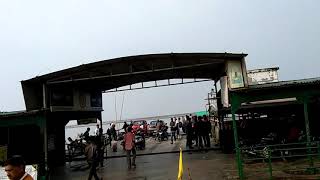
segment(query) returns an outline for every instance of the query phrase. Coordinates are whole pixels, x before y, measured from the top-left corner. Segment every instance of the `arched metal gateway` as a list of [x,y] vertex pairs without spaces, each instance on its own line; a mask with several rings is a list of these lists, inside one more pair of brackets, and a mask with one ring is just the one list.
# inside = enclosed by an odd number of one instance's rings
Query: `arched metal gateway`
[[[209,79],[215,81],[219,80],[222,76],[226,75],[228,67],[228,63],[233,65],[233,71],[237,69],[239,77],[246,78],[246,76],[242,76],[242,72],[246,72],[244,57],[248,54],[213,53],[171,53],[169,54],[155,54],[134,56],[124,57],[96,62],[94,63],[86,64],[71,68],[36,77],[22,82],[23,89],[27,110],[50,107],[50,93],[59,88],[70,89],[78,89],[88,91],[93,91],[100,92],[116,88],[141,82],[180,78],[203,79]],[[246,84],[247,79],[242,79],[242,84]]]
[[[171,79],[198,79],[211,80],[216,82],[223,77],[228,81],[229,86],[239,88],[248,86],[247,73],[245,62],[246,54],[218,53],[170,53],[166,54],[154,54],[123,57],[86,64],[36,77],[21,82],[27,111],[10,114],[0,117],[0,127],[7,128],[6,132],[25,124],[29,124],[31,129],[36,131],[34,137],[23,138],[24,134],[19,133],[14,135],[7,133],[8,145],[8,155],[19,153],[22,154],[30,160],[36,160],[34,163],[40,164],[43,170],[47,166],[54,166],[64,164],[65,160],[65,125],[72,119],[101,118],[102,104],[102,93],[109,90],[138,83]],[[20,142],[28,140],[29,142],[31,138],[39,139],[33,145],[37,151],[24,153],[22,152],[16,152]],[[23,137],[17,141],[16,136]]]

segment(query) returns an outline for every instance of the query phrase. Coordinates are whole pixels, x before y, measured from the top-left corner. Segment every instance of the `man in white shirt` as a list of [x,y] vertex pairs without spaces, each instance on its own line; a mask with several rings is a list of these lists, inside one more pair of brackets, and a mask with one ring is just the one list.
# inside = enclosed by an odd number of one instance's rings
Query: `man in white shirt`
[[99,136],[99,128],[100,130],[99,125],[98,123],[96,126],[95,132],[94,130],[96,136]]

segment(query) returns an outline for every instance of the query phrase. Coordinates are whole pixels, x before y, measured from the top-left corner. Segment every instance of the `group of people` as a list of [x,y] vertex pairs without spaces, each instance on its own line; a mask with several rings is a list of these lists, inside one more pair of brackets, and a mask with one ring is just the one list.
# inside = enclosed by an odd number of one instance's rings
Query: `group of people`
[[[87,143],[86,147],[85,148],[85,155],[90,168],[89,176],[88,179],[91,180],[93,176],[96,180],[98,180],[103,179],[98,177],[97,172],[96,170],[99,165],[99,163],[102,168],[103,166],[103,159],[104,159],[103,155],[105,146],[103,133],[102,128],[101,129],[97,123],[97,127],[95,131],[95,135],[94,136],[90,136],[90,130],[89,126],[86,131],[86,132],[83,133],[83,137]],[[130,170],[132,166],[134,167],[136,166],[135,161],[136,157],[135,144],[135,136],[133,132],[132,131],[132,126],[128,125],[129,126],[124,127],[125,131],[124,139],[124,148],[127,155],[128,167]],[[115,129],[115,125],[113,123],[111,126],[107,131],[108,138],[109,138],[113,140],[118,140],[117,133],[118,130]],[[131,154],[133,155],[132,160],[131,159]]]
[[181,130],[179,129],[182,129],[183,125],[179,116],[178,120],[175,116],[173,119],[172,117],[170,122],[169,126],[170,124],[171,136],[171,143],[172,145],[175,140],[176,142],[176,139],[180,139],[181,137],[180,132]]
[[118,139],[118,135],[116,134],[118,134],[116,129],[115,124],[111,123],[113,124],[110,124],[110,128],[107,129],[108,140],[109,138],[110,142],[112,140],[116,141]]
[[[97,123],[97,127],[95,131],[95,136],[89,136],[90,127],[86,129],[88,130],[84,133],[84,137],[88,144],[87,145],[85,149],[85,154],[87,158],[87,161],[90,167],[89,179],[93,178],[94,176],[95,180],[99,180],[100,179],[97,174],[96,169],[99,165],[99,163],[102,168],[103,164],[103,160],[104,146],[107,144],[104,144],[104,140],[102,128],[99,128],[99,126]],[[123,128],[125,131],[124,140],[123,138],[124,144],[124,148],[127,155],[128,167],[130,170],[132,166],[134,167],[136,166],[135,161],[136,156],[135,145],[135,136],[133,132],[132,131],[132,126],[128,125],[125,124]],[[111,126],[107,131],[108,138],[112,140],[117,141],[118,139],[117,131],[119,131],[115,129],[115,124],[111,124]],[[133,155],[132,160],[131,159],[131,154]]]
[[[187,140],[186,145],[189,149],[193,149],[194,145],[200,149],[206,148],[210,148],[211,145],[210,140],[210,135],[212,132],[212,126],[210,121],[207,115],[199,116],[186,115],[186,116],[182,121],[180,117],[178,118],[175,117],[171,119],[169,126],[170,127],[171,143],[172,144],[178,139],[182,138],[181,137],[182,132],[187,134]],[[164,122],[158,120],[157,125],[157,131],[165,129],[169,129],[168,128],[167,124],[164,124]]]
[[88,179],[91,180],[93,176],[96,180],[100,180],[100,179],[97,174],[96,170],[100,163],[100,167],[103,167],[104,155],[104,151],[105,147],[104,140],[103,131],[101,127],[97,123],[95,131],[94,136],[90,136],[90,130],[89,126],[85,132],[84,132],[82,136],[83,138],[86,142],[86,144],[84,152],[88,163],[90,168],[89,176]]
[[193,116],[191,117],[187,115],[186,117],[185,128],[187,139],[186,145],[189,149],[193,149],[193,141],[195,141],[195,146],[199,148],[199,149],[203,149],[204,147],[209,148],[210,148],[210,135],[212,126],[211,123],[206,115],[200,116]]
[[[133,132],[133,127],[132,129],[133,124],[132,121],[129,125],[125,122],[122,128],[125,132],[123,139],[123,145],[124,149],[126,152],[127,161],[128,169],[131,169],[133,166],[135,169],[136,165],[135,163],[136,155],[135,139],[135,135]],[[110,139],[113,139],[114,141],[118,140],[117,135],[117,131],[115,128],[115,124],[111,124],[110,130],[109,128],[107,131],[107,133]],[[132,153],[132,157],[131,159],[131,155]]]
[[[162,129],[166,129],[167,130],[170,126],[171,134],[171,144],[177,139],[181,138],[180,134],[183,132],[186,133],[187,139],[186,146],[190,149],[194,149],[193,145],[201,149],[205,147],[210,148],[210,143],[211,123],[206,115],[202,116],[187,116],[181,122],[181,118],[171,118],[169,126],[160,121],[157,122],[157,127],[158,131]],[[85,149],[85,153],[88,162],[91,168],[90,169],[89,180],[93,177],[97,180],[98,178],[96,171],[96,169],[99,164],[103,167],[103,151],[102,130],[97,124],[97,128],[95,131],[95,136],[89,136],[90,127],[84,134],[84,139],[88,142]],[[129,124],[125,123],[122,128],[125,132],[123,139],[124,149],[126,152],[128,169],[131,169],[132,167],[136,167],[135,161],[136,157],[135,136],[133,132],[132,123]],[[107,131],[108,138],[118,141],[117,132],[113,123]]]
[[[111,125],[110,123],[110,128],[107,129],[107,132],[108,138],[111,142],[111,140],[116,141],[118,140],[118,131],[122,130],[120,129],[116,130],[116,126],[113,122]],[[124,122],[122,129],[126,132],[127,132],[127,128],[130,127],[132,128],[133,124],[133,123],[132,121],[129,125],[127,122]]]

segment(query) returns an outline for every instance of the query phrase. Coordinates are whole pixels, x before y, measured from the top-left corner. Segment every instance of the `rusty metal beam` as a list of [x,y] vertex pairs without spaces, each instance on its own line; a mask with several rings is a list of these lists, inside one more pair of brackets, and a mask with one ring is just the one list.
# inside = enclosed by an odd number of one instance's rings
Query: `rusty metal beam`
[[118,90],[117,88],[114,90],[102,91],[102,93],[109,93],[116,92],[127,91],[132,90],[145,89],[152,88],[161,87],[170,86],[177,85],[188,84],[202,82],[213,81],[210,79],[206,79],[202,80],[197,80],[189,82],[183,82],[175,83],[171,84],[173,83],[168,84],[160,85],[157,84],[155,80],[155,84],[154,86],[140,87],[135,88],[131,88],[131,84],[129,89],[124,89]]

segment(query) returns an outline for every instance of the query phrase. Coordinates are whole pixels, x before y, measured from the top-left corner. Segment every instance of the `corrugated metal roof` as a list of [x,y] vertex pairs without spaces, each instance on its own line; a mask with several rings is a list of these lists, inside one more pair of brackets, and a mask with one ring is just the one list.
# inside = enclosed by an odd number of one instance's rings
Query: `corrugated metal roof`
[[[131,61],[136,62],[141,62],[145,63],[150,62],[156,59],[160,60],[164,63],[168,63],[169,66],[171,66],[171,61],[175,59],[175,62],[184,61],[187,59],[194,59],[198,61],[214,61],[218,59],[229,60],[236,59],[240,59],[245,57],[248,55],[243,53],[239,54],[235,53],[164,53],[162,54],[148,54],[132,56],[122,57],[106,60],[85,64],[70,68],[66,69],[35,77],[27,80],[22,81],[22,83],[35,82],[41,81],[45,82],[49,80],[63,77],[72,75],[76,73],[84,73],[89,70],[91,72],[95,70],[104,66],[113,66],[114,69],[121,64],[119,63],[127,63]],[[119,67],[122,68],[124,67]]]
[[243,61],[247,54],[217,53],[167,53],[165,54],[152,54],[133,56],[124,57],[96,62],[70,68],[40,76],[27,80],[21,82],[26,106],[28,110],[42,107],[43,100],[41,94],[43,93],[43,89],[47,88],[50,93],[50,89],[57,88],[66,87],[70,89],[74,87],[85,89],[87,91],[106,91],[117,88],[143,82],[153,82],[158,80],[177,79],[196,79],[217,80],[225,74],[225,64],[229,61]]
[[0,120],[6,118],[13,117],[22,116],[26,116],[36,114],[44,111],[42,110],[37,110],[27,111],[23,110],[25,111],[20,111],[4,112],[0,112]]
[[17,114],[25,113],[27,111],[24,110],[22,111],[18,111],[4,112],[0,112],[0,116],[6,116],[10,115]]
[[316,78],[303,79],[297,80],[283,81],[271,83],[262,84],[256,85],[252,85],[246,88],[242,88],[236,89],[230,90],[234,92],[247,91],[251,91],[265,89],[283,88],[292,87],[302,86],[315,85],[320,85],[320,77],[318,77]]

